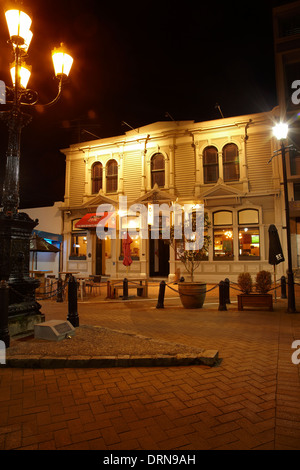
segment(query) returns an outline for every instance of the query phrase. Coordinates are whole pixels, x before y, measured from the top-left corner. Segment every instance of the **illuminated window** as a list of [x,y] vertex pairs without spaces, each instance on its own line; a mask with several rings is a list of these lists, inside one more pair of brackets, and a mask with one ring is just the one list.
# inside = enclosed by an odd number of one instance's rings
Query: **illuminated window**
[[218,156],[218,152],[216,148],[212,146],[211,146],[204,148],[203,157],[203,165],[204,179],[204,183],[213,183],[217,182],[219,175]]
[[92,194],[98,193],[102,187],[102,180],[103,168],[101,163],[99,162],[97,162],[93,164],[92,169]]
[[249,228],[245,227],[243,228],[239,228],[239,260],[255,260],[260,259],[260,242],[259,227],[253,227]]
[[107,193],[116,192],[118,188],[118,165],[116,161],[117,160],[109,160],[106,167],[106,191]]
[[87,237],[86,233],[82,233],[78,234],[79,233],[73,233],[71,237],[71,251],[69,259],[86,259],[87,249]]
[[[130,245],[130,255],[132,260],[139,260],[140,258],[140,237],[138,233],[135,235],[131,236],[132,240],[132,242]],[[121,238],[120,243],[120,255],[119,259],[122,260],[124,259],[123,245],[123,241]]]
[[260,238],[259,227],[254,225],[259,223],[259,214],[258,210],[254,209],[243,209],[238,212],[239,236],[239,260],[255,260],[260,259]]
[[233,220],[231,211],[218,211],[213,214],[213,256],[214,260],[233,260],[234,256],[233,249],[233,225],[232,227]]
[[151,159],[151,187],[153,188],[155,184],[155,183],[160,187],[164,187],[165,185],[165,161],[164,156],[160,153],[156,153],[158,154],[153,155]]
[[238,147],[234,144],[230,143],[223,147],[223,180],[226,182],[239,180],[239,156]]

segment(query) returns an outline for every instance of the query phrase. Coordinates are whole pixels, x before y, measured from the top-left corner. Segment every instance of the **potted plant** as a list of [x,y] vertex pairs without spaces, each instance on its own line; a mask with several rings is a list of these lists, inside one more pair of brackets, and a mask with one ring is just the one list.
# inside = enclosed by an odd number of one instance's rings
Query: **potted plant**
[[252,281],[251,277],[249,273],[241,273],[238,278],[238,284],[243,293],[238,295],[238,310],[243,310],[245,306],[248,307],[267,307],[271,311],[273,310],[273,306],[272,295],[267,293],[271,287],[271,273],[263,270],[257,273],[255,287],[256,291],[254,294],[252,291]]
[[251,274],[247,272],[245,273],[240,273],[238,277],[238,285],[241,290],[244,294],[250,294],[251,291],[253,286]]
[[[192,234],[189,238],[186,234],[184,229],[187,219],[182,225],[182,239],[180,240],[181,250],[178,250],[176,240],[174,236],[174,227],[171,227],[170,243],[172,247],[177,253],[177,257],[183,264],[190,277],[190,281],[181,280],[178,283],[178,290],[182,304],[184,308],[202,308],[206,294],[206,283],[200,282],[195,282],[194,277],[195,272],[205,258],[210,242],[210,238],[207,234],[207,230],[210,225],[207,213],[204,213],[201,230],[204,229],[203,245],[201,241],[198,243],[194,235],[196,228],[196,219],[192,218]],[[192,247],[194,249],[188,249]]]
[[256,277],[256,281],[255,288],[256,286],[256,291],[262,294],[267,294],[271,288],[272,284],[271,273],[268,271],[263,270],[259,272],[258,272]]

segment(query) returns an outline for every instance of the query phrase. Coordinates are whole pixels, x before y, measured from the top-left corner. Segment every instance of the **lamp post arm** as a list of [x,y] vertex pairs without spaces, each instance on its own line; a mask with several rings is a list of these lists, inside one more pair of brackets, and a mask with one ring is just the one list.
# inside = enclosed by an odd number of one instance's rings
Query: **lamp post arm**
[[49,107],[57,103],[59,100],[61,96],[63,85],[63,75],[60,75],[59,79],[58,90],[56,97],[51,101],[45,104],[42,104],[36,103],[37,105],[45,107]]

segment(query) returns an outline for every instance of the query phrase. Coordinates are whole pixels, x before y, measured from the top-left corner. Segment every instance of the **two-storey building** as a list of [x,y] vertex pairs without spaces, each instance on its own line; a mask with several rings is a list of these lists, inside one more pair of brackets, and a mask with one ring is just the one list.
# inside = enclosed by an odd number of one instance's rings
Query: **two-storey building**
[[[75,144],[61,151],[66,155],[66,179],[64,203],[62,207],[64,244],[63,255],[64,270],[78,272],[82,275],[99,274],[115,277],[131,276],[166,277],[172,279],[177,269],[184,275],[183,264],[177,259],[181,246],[178,240],[175,251],[165,239],[151,238],[151,223],[149,219],[149,237],[142,236],[138,212],[125,216],[124,207],[119,207],[120,197],[127,197],[127,207],[137,204],[144,206],[150,215],[153,204],[188,204],[195,205],[203,203],[211,224],[208,231],[211,241],[208,252],[196,274],[196,279],[218,281],[227,277],[234,281],[240,272],[247,271],[254,274],[263,268],[272,271],[273,267],[268,264],[268,229],[270,224],[276,224],[284,249],[286,244],[283,235],[284,201],[282,196],[280,160],[274,158],[270,161],[277,144],[272,136],[272,128],[277,118],[277,108],[271,112],[232,117],[204,122],[185,121],[179,122],[159,122],[131,131],[119,136]],[[132,265],[127,269],[123,264],[122,235],[129,226],[134,230],[131,246]],[[96,227],[98,223],[107,225],[107,236],[101,239],[97,236]],[[98,205],[107,204],[107,213],[102,220],[96,217]],[[284,266],[278,265],[278,276],[284,272]],[[109,235],[113,232],[117,234],[115,239]]]

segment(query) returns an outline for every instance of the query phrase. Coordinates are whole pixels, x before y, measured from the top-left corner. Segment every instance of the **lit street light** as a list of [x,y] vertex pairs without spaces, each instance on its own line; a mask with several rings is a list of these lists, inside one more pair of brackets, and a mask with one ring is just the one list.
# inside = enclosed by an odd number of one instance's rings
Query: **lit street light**
[[[42,321],[44,316],[39,312],[40,306],[35,299],[35,290],[40,283],[29,276],[29,266],[30,240],[33,228],[37,225],[38,221],[33,221],[27,214],[19,212],[19,180],[21,131],[32,119],[31,115],[21,110],[39,104],[37,92],[26,87],[30,78],[31,68],[25,62],[33,34],[30,30],[32,20],[26,13],[17,9],[12,9],[5,12],[9,35],[9,43],[12,47],[13,57],[13,63],[10,67],[13,85],[12,87],[6,87],[6,101],[10,106],[10,110],[0,111],[0,117],[6,124],[8,128],[8,146],[6,154],[6,166],[0,214],[0,281],[7,282],[9,289],[9,317],[21,316],[26,317],[27,323],[22,320],[28,328],[30,315],[34,317],[35,322]],[[57,102],[61,95],[63,83],[70,71],[73,60],[62,46],[58,49],[54,49],[52,56],[55,74],[58,80],[58,89],[57,96],[50,102],[42,106],[49,106]],[[0,340],[4,339],[8,343],[8,331],[3,331],[0,322]]]
[[286,139],[288,132],[288,125],[282,122],[273,127],[273,133],[274,135],[280,143],[282,159],[283,174],[284,194],[285,203],[286,221],[287,246],[288,260],[288,269],[287,273],[288,281],[288,313],[295,313],[296,311],[295,299],[294,280],[294,276],[292,266],[291,238],[290,227],[289,204],[287,184],[286,162],[285,155],[285,151],[286,149],[284,141]]

